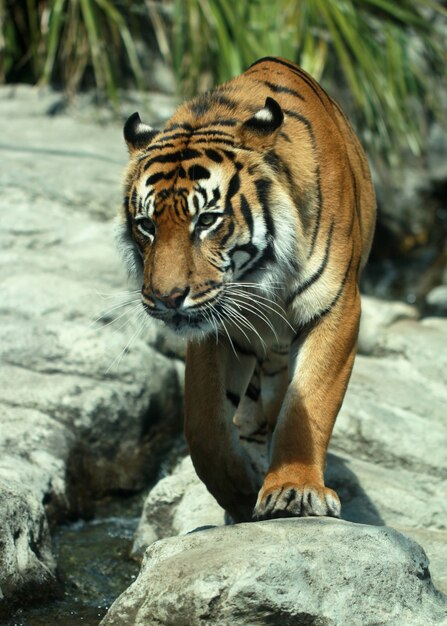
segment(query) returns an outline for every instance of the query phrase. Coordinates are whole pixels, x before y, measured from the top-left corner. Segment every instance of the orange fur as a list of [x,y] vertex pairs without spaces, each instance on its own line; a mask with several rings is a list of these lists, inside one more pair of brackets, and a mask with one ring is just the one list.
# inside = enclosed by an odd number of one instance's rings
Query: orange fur
[[[236,520],[248,519],[252,511],[259,518],[287,515],[339,515],[338,496],[324,486],[323,472],[328,442],[347,387],[355,353],[360,311],[358,278],[368,256],[375,222],[375,199],[366,157],[353,131],[339,107],[309,75],[285,59],[261,59],[240,76],[181,106],[161,131],[154,131],[131,117],[124,132],[130,152],[123,217],[123,236],[127,257],[140,273],[143,303],[149,313],[190,338],[187,357],[185,399],[186,410],[185,429],[194,465],[208,488]],[[270,464],[265,477],[242,445],[235,424],[251,417],[272,439]]]

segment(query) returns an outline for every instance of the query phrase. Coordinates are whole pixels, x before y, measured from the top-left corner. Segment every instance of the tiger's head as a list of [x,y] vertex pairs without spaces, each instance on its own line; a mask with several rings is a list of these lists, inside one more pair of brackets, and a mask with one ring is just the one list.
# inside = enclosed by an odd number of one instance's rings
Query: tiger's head
[[[279,207],[284,200],[275,185],[275,164],[265,159],[283,122],[283,112],[275,100],[267,98],[264,106],[244,122],[226,119],[216,119],[194,128],[190,123],[176,123],[172,120],[163,131],[157,131],[142,123],[138,114],[134,113],[125,124],[124,135],[130,154],[130,160],[126,174],[124,206],[118,234],[120,245],[130,271],[140,283],[143,306],[152,317],[163,320],[172,330],[190,337],[208,334],[228,318],[237,314],[234,299],[242,286],[267,284],[273,265],[286,259],[288,242],[282,237],[281,249],[276,245],[278,229],[287,230],[291,217],[272,215],[272,203]],[[293,227],[287,236],[293,238]]]

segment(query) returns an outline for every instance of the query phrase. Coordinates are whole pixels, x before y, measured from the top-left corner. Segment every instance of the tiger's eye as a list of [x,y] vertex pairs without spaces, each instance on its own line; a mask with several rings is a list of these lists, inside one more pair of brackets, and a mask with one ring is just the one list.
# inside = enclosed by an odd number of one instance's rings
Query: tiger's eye
[[148,236],[154,236],[155,234],[155,225],[153,221],[149,218],[145,217],[140,219],[137,222],[137,227],[138,229],[143,235]]
[[197,226],[203,228],[207,228],[214,224],[218,217],[218,215],[213,213],[204,213],[199,216],[197,223]]

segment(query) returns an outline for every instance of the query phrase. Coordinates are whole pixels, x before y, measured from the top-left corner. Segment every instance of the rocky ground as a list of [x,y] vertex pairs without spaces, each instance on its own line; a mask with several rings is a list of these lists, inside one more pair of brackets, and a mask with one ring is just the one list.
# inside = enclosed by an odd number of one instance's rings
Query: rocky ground
[[163,355],[158,349],[158,332],[149,330],[143,337],[142,319],[127,305],[126,280],[114,250],[112,220],[121,198],[120,181],[126,154],[119,125],[100,125],[79,115],[45,115],[57,109],[60,96],[23,87],[16,89],[3,88],[0,98],[2,166],[0,170],[1,202],[0,261],[0,356],[0,610],[10,603],[51,593],[55,584],[55,563],[51,549],[49,526],[61,520],[91,512],[93,498],[112,492],[127,493],[144,487],[159,468],[160,456],[181,426],[181,364]]
[[[91,105],[61,113],[58,95],[22,87],[1,89],[0,248],[0,619],[12,607],[54,593],[57,586],[56,564],[51,545],[51,530],[57,522],[93,513],[95,499],[107,493],[124,494],[144,488],[154,476],[181,423],[182,367],[182,345],[153,328],[143,327],[134,304],[124,305],[126,280],[114,251],[111,219],[119,203],[121,174],[126,158],[119,125],[103,116],[93,120]],[[447,593],[447,480],[444,449],[447,439],[447,319],[418,317],[416,309],[407,305],[365,298],[359,351],[349,391],[334,432],[328,464],[328,482],[341,494],[344,521],[288,520],[224,528],[224,514],[198,480],[187,457],[149,492],[132,550],[138,559],[149,545],[138,580],[115,602],[103,624],[302,624],[438,624],[447,618],[445,602],[434,586]],[[151,103],[161,117],[169,115],[172,101]],[[176,538],[198,527],[211,525],[220,527]]]

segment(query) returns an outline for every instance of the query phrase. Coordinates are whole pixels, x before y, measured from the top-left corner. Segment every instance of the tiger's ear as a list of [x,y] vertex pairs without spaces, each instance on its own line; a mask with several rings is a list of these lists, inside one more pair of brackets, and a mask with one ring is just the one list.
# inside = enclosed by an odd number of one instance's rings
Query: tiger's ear
[[130,154],[143,149],[147,147],[155,136],[159,131],[153,129],[149,126],[141,122],[138,112],[134,112],[127,120],[124,126],[124,137],[128,147]]
[[257,111],[254,116],[247,120],[243,123],[240,132],[241,139],[244,146],[256,149],[268,148],[272,145],[285,117],[279,104],[273,98],[267,97],[263,108]]

